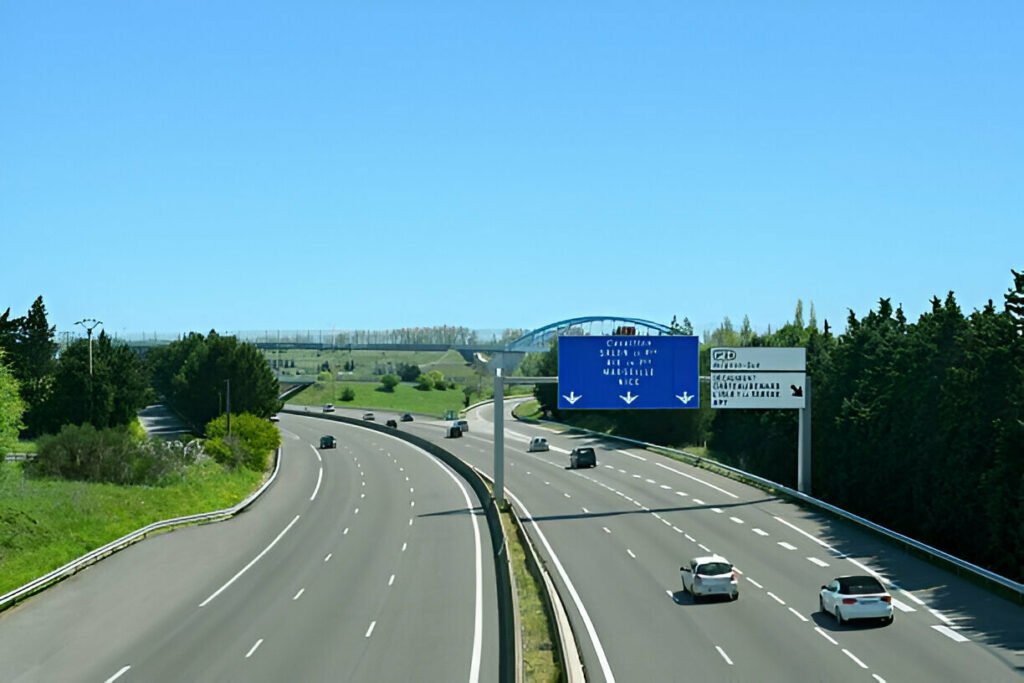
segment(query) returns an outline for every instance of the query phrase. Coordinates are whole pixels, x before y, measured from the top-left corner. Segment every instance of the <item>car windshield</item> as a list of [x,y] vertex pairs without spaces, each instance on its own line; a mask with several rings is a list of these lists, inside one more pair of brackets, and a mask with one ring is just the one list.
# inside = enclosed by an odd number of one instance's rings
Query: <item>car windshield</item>
[[578,448],[577,451],[578,455],[593,455],[595,451],[591,448]]
[[864,594],[881,593],[885,592],[883,587],[877,579],[869,576],[839,578],[839,593],[844,594]]
[[699,565],[695,573],[705,576],[716,576],[730,573],[732,569],[730,564],[722,562],[712,562]]

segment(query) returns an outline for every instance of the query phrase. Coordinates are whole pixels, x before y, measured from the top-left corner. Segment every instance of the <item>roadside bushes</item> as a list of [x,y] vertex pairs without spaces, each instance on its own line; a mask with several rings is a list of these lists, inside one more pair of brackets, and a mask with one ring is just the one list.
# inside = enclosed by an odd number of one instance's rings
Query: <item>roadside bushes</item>
[[25,463],[24,470],[29,476],[52,477],[91,482],[104,482],[122,485],[165,485],[180,478],[187,466],[195,462],[198,449],[193,450],[178,442],[167,442],[157,439],[149,440],[125,428],[107,428],[99,430],[87,423],[83,425],[65,425],[58,434],[39,437],[37,457]]
[[270,454],[281,445],[280,433],[273,424],[264,419],[247,413],[232,416],[231,427],[231,435],[227,435],[227,415],[222,415],[209,422],[206,426],[207,440],[205,446],[206,453],[216,461],[227,466],[234,467],[242,466],[259,472],[267,469]]

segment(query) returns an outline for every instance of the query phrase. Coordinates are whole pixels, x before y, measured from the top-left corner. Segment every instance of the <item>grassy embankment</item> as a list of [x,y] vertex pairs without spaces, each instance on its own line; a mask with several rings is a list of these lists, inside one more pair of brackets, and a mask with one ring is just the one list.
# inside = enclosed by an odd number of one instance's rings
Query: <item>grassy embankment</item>
[[[441,417],[448,409],[459,410],[463,408],[465,396],[459,388],[454,389],[422,391],[412,386],[404,385],[396,386],[392,392],[384,391],[381,383],[336,381],[316,383],[286,400],[289,404],[319,406],[325,403],[333,403],[340,407],[352,407],[391,410],[398,412],[415,412]],[[351,401],[342,401],[340,397],[347,386],[355,392],[355,398]]]
[[189,467],[182,482],[163,487],[126,486],[47,479],[28,478],[23,475],[22,463],[0,463],[0,595],[47,573],[96,548],[156,521],[229,507],[241,501],[261,484],[262,473],[244,469],[226,471],[218,464],[207,461]]

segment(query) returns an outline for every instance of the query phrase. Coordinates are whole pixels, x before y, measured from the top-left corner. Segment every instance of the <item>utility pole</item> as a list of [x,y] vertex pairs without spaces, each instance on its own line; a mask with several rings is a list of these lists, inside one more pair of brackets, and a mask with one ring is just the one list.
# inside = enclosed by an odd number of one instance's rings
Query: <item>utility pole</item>
[[231,415],[230,392],[230,379],[226,379],[226,422],[227,436],[230,437],[231,433],[230,417]]
[[95,319],[83,319],[74,324],[82,326],[87,330],[89,353],[89,421],[91,424],[93,417],[93,368],[92,345],[92,337],[93,329],[98,326],[104,323]]

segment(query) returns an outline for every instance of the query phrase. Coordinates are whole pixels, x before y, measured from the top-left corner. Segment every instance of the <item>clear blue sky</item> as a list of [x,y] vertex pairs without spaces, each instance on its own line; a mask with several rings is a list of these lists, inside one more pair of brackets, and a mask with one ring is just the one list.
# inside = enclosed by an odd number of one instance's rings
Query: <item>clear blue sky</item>
[[594,314],[629,315],[663,322],[688,316],[700,330],[748,315],[756,330],[790,321],[798,298],[841,331],[849,308],[862,315],[887,296],[915,321],[932,297],[953,290],[966,311],[1001,299],[1024,258],[1024,3],[598,2],[575,3],[381,2],[62,2],[0,1],[0,307],[22,315],[39,294],[62,332],[84,317],[100,318],[109,332],[284,329],[373,329],[450,324],[474,328],[537,327],[563,318]]

